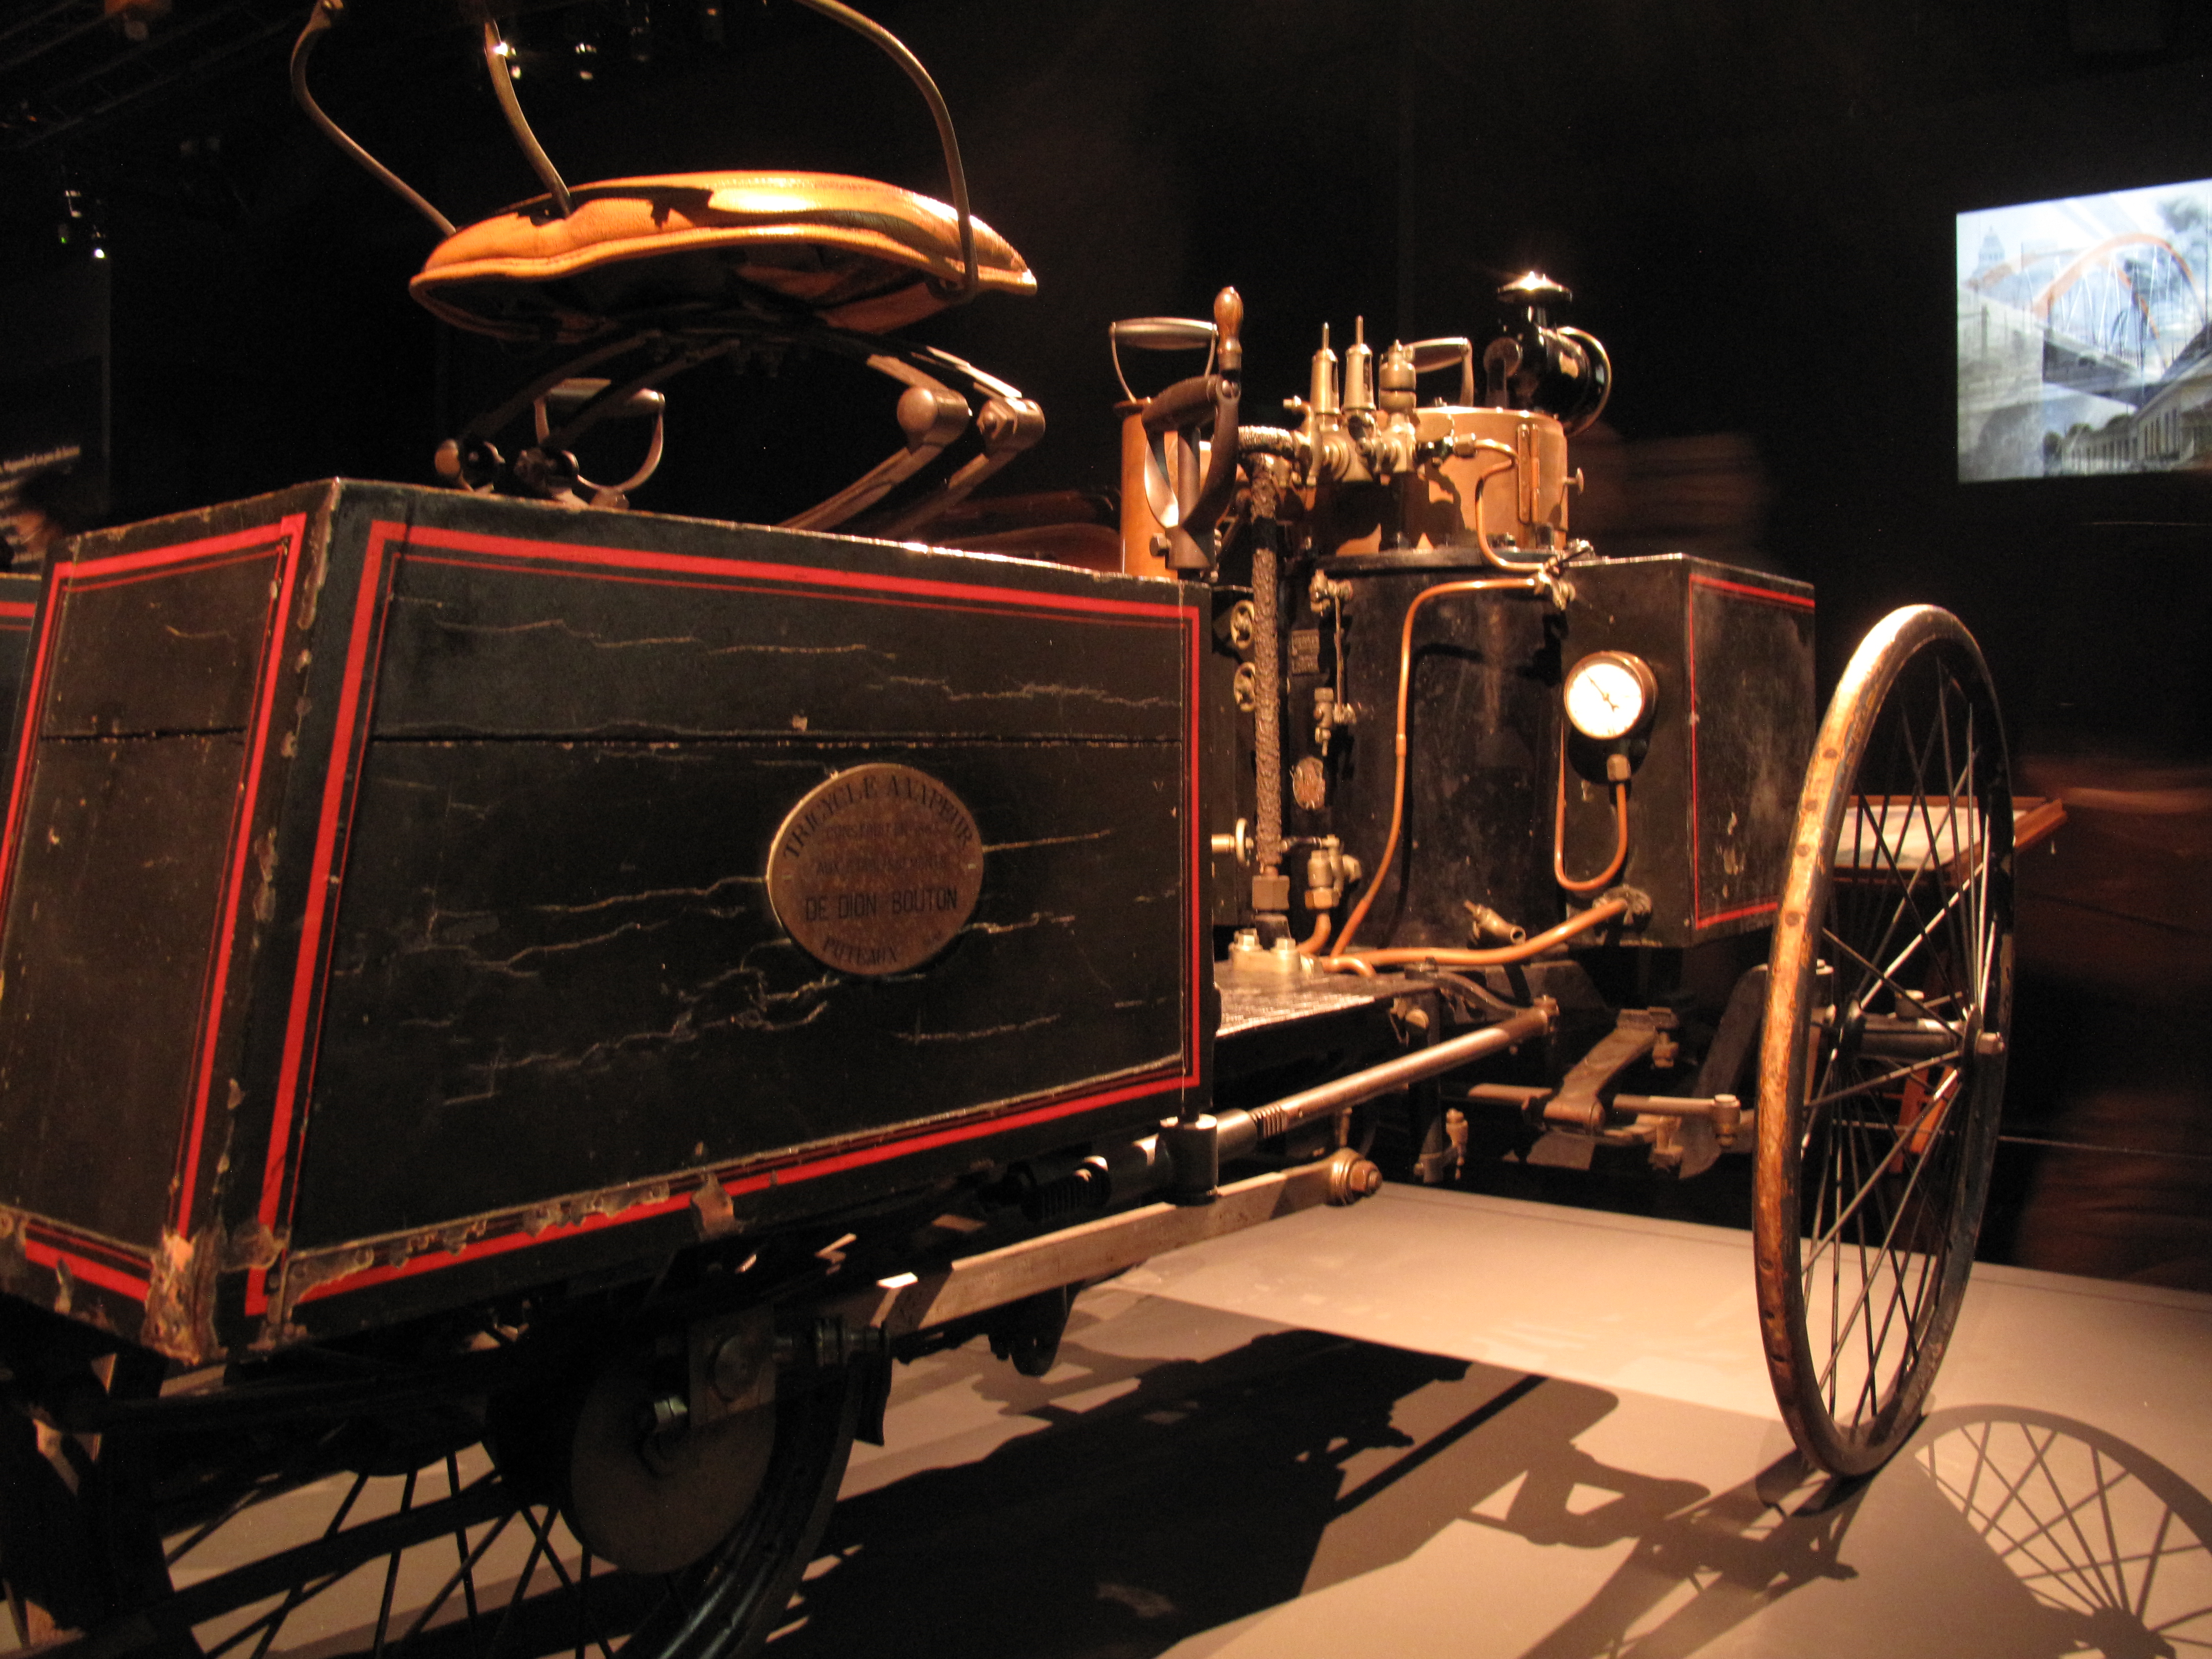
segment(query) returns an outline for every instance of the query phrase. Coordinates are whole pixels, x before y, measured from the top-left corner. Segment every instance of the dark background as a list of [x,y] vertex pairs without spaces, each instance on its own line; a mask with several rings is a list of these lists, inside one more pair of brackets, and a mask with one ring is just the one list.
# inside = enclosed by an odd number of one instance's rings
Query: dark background
[[[1223,283],[1245,295],[1251,416],[1297,390],[1323,320],[1343,339],[1362,313],[1372,340],[1489,331],[1496,284],[1533,264],[1577,290],[1571,319],[1606,340],[1618,379],[1592,482],[1641,481],[1585,526],[1635,541],[1741,553],[1819,586],[1824,684],[1877,616],[1907,599],[1953,606],[1983,640],[2007,708],[2023,789],[2067,794],[2074,822],[2027,873],[2011,1126],[2019,1134],[2132,1152],[2008,1147],[1991,1248],[2020,1261],[2212,1288],[2212,1075],[2201,1011],[2212,984],[2212,476],[1956,483],[1953,220],[1964,209],[2212,175],[2212,8],[2155,0],[1686,0],[1661,7],[1632,0],[877,0],[872,9],[932,67],[958,121],[977,210],[1023,252],[1040,279],[1035,300],[988,299],[916,329],[1038,398],[1051,428],[1001,489],[1110,488],[1118,472],[1107,321],[1139,313],[1201,315]],[[133,43],[89,1],[20,0],[0,36],[0,286],[88,260],[96,235],[112,286],[111,518],[126,520],[334,473],[426,481],[434,444],[527,373],[526,360],[439,328],[404,294],[434,234],[311,131],[286,99],[283,57],[306,7],[269,0],[178,0]],[[782,0],[601,0],[514,17],[524,103],[568,178],[782,166],[860,173],[945,193],[927,113],[895,69],[854,37]],[[468,30],[441,27],[434,0],[359,0],[315,65],[331,112],[461,223],[537,190],[499,125]],[[638,507],[748,518],[781,517],[891,447],[890,398],[870,387],[856,400],[714,371],[674,386],[670,462]]]

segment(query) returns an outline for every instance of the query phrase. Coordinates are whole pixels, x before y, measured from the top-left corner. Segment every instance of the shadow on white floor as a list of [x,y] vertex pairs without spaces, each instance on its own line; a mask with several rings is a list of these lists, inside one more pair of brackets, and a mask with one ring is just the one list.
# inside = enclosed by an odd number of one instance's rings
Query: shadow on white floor
[[1841,1491],[1803,1478],[1768,1394],[1752,1324],[1748,1241],[1726,1231],[1398,1188],[1352,1212],[1320,1212],[1159,1261],[1082,1299],[1056,1370],[1032,1382],[975,1348],[930,1358],[901,1374],[885,1449],[863,1451],[780,1655],[1300,1658],[1304,1656],[1806,1656],[2023,1659],[2081,1653],[2129,1659],[2212,1653],[2212,1420],[2201,1402],[2212,1367],[2212,1297],[1980,1268],[1930,1416],[1909,1449],[1874,1481]]

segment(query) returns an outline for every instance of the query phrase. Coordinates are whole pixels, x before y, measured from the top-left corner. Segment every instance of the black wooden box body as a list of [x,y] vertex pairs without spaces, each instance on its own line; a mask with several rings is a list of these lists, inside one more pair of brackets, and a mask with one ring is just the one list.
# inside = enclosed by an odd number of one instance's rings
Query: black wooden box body
[[[1604,746],[1563,731],[1562,680],[1577,661],[1595,651],[1630,651],[1649,664],[1657,685],[1651,718],[1632,738],[1630,853],[1619,880],[1651,897],[1649,922],[1616,935],[1623,944],[1682,948],[1770,925],[1783,883],[1790,833],[1815,727],[1811,591],[1808,585],[1686,555],[1578,562],[1567,571],[1575,595],[1562,611],[1528,592],[1447,593],[1423,605],[1412,635],[1402,833],[1357,942],[1368,946],[1455,947],[1470,944],[1468,902],[1482,902],[1534,933],[1598,897],[1565,895],[1553,877],[1553,850],[1562,761],[1565,761],[1565,865],[1570,878],[1589,878],[1607,868],[1617,842]],[[1419,594],[1440,584],[1498,574],[1465,549],[1344,556],[1322,568],[1353,589],[1346,623],[1344,688],[1359,720],[1332,738],[1325,808],[1285,808],[1291,835],[1336,834],[1374,870],[1396,812],[1393,733],[1405,615]],[[1317,643],[1288,651],[1285,767],[1322,764],[1310,717],[1314,689],[1334,678],[1328,619],[1314,613],[1294,578],[1295,623]]]
[[[702,1235],[821,1217],[1003,1158],[1158,1121],[1201,1086],[1211,1027],[1198,879],[1194,684],[1205,628],[1198,591],[980,556],[641,515],[584,514],[394,486],[333,483],[91,538],[51,580],[30,660],[26,750],[9,805],[0,975],[0,1286],[195,1360],[646,1263]],[[825,968],[777,925],[763,882],[771,839],[797,799],[836,772],[872,761],[916,767],[967,804],[984,842],[981,899],[948,949],[913,971],[861,980]]]
[[[1577,566],[1559,662],[1562,674],[1597,650],[1633,652],[1650,666],[1657,686],[1651,720],[1633,746],[1630,854],[1620,881],[1650,896],[1653,915],[1630,942],[1681,947],[1771,925],[1784,883],[1792,825],[1816,726],[1813,646],[1814,601],[1808,584],[1676,553]],[[1605,868],[1616,842],[1604,748],[1575,738],[1567,744],[1565,866],[1570,877],[1589,878]],[[1543,818],[1548,845],[1551,802]]]

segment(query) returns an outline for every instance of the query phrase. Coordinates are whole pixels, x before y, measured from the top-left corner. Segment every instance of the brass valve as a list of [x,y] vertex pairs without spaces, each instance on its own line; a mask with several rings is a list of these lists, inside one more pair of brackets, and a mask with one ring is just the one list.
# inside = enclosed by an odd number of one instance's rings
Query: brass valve
[[1416,405],[1414,353],[1401,343],[1394,343],[1381,362],[1378,375],[1378,406],[1388,415],[1411,415]]
[[1313,694],[1314,738],[1317,750],[1324,756],[1328,753],[1334,732],[1338,728],[1352,726],[1358,723],[1360,712],[1357,705],[1339,699],[1334,689],[1325,685],[1316,688]]
[[1323,838],[1308,854],[1306,903],[1309,909],[1316,912],[1332,910],[1340,902],[1346,888],[1358,882],[1364,872],[1359,859],[1343,851],[1340,837],[1333,836]]
[[1373,352],[1364,340],[1364,317],[1355,319],[1355,338],[1345,352],[1342,408],[1346,416],[1371,411],[1376,408],[1372,377]]

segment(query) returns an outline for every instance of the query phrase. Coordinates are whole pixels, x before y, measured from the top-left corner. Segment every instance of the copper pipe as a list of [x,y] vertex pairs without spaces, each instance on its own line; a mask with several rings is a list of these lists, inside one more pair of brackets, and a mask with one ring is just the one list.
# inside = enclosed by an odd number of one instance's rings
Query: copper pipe
[[1516,573],[1534,573],[1543,569],[1547,561],[1542,557],[1527,561],[1509,560],[1492,548],[1486,538],[1482,535],[1480,504],[1483,491],[1490,479],[1504,472],[1517,471],[1520,462],[1519,453],[1512,447],[1493,440],[1477,440],[1469,447],[1473,449],[1499,452],[1507,459],[1481,473],[1475,479],[1473,518],[1476,527],[1479,549],[1488,563],[1501,570]]
[[1504,966],[1525,961],[1629,912],[1629,903],[1622,898],[1608,898],[1518,945],[1482,949],[1405,947],[1363,951],[1350,956],[1340,946],[1339,953],[1322,960],[1319,965],[1326,971],[1368,972],[1376,968],[1431,963],[1445,968]]
[[1323,912],[1316,915],[1314,930],[1309,938],[1297,945],[1298,953],[1306,957],[1317,956],[1329,937],[1332,926],[1332,918],[1328,913]]
[[1495,577],[1465,580],[1436,585],[1418,594],[1407,607],[1401,632],[1401,649],[1396,696],[1394,743],[1395,770],[1392,817],[1382,855],[1340,936],[1336,955],[1340,959],[1350,952],[1352,938],[1370,909],[1391,866],[1401,832],[1407,767],[1407,722],[1413,625],[1422,606],[1433,599],[1456,593],[1512,590],[1536,594],[1543,591],[1540,583],[1533,578]]
[[1518,470],[1521,457],[1515,447],[1492,439],[1450,440],[1450,459],[1467,459],[1480,452],[1494,452],[1505,457],[1503,461],[1478,474],[1474,479],[1471,520],[1476,531],[1477,545],[1486,563],[1506,572],[1534,574],[1543,570],[1549,561],[1544,557],[1524,561],[1509,560],[1492,548],[1481,531],[1481,498],[1488,481],[1504,472]]
[[1564,841],[1566,800],[1565,779],[1567,771],[1566,743],[1564,726],[1561,733],[1554,828],[1553,872],[1556,884],[1566,891],[1581,894],[1597,891],[1613,884],[1623,870],[1629,848],[1628,784],[1625,778],[1613,784],[1617,842],[1612,860],[1599,875],[1587,879],[1571,878],[1565,872]]

